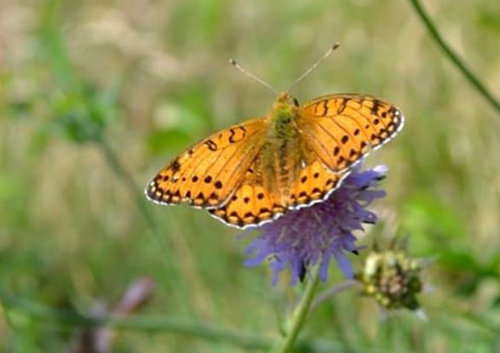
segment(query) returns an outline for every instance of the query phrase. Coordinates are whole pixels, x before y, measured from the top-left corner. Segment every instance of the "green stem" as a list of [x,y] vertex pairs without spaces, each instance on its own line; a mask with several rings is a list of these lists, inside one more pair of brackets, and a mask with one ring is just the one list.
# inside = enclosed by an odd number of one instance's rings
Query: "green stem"
[[472,72],[466,65],[442,38],[428,15],[418,0],[409,0],[415,10],[427,29],[429,33],[436,43],[439,45],[450,60],[462,73],[473,86],[492,106],[500,115],[500,101],[493,96],[493,95]]
[[180,283],[174,279],[180,277],[178,268],[172,260],[171,249],[172,247],[168,244],[168,240],[164,235],[157,221],[147,206],[145,196],[133,177],[121,162],[118,156],[103,136],[94,141],[103,154],[106,161],[116,176],[120,178],[136,201],[136,204],[151,229],[151,236],[163,254],[159,258],[165,269],[162,275],[165,281],[179,287]]
[[95,141],[101,150],[106,160],[113,171],[124,183],[133,195],[140,210],[152,230],[155,232],[159,230],[157,223],[145,204],[145,195],[140,191],[141,189],[119,160],[119,158],[105,139],[106,138],[100,138]]
[[290,351],[294,345],[301,330],[304,324],[316,291],[319,281],[319,266],[316,266],[313,270],[313,274],[307,283],[306,288],[299,304],[294,310],[286,328],[285,336],[276,342],[273,346],[271,350],[272,353],[285,353]]
[[[20,325],[29,321],[27,319],[39,321],[45,328],[54,325],[60,326],[66,330],[70,327],[98,329],[100,327],[106,327],[121,330],[136,330],[152,332],[169,332],[196,337],[211,341],[224,342],[251,349],[267,349],[270,345],[269,340],[260,336],[246,333],[238,333],[215,327],[212,325],[205,325],[176,318],[155,316],[136,316],[128,318],[108,317],[100,319],[82,315],[76,312],[62,311],[53,309],[37,303],[21,299],[8,293],[0,288],[0,299],[9,310],[10,315],[14,321],[18,321]],[[13,325],[14,328],[19,325]]]
[[321,304],[326,301],[329,300],[336,295],[341,292],[345,290],[353,288],[359,286],[358,282],[354,280],[347,280],[334,286],[324,292],[317,295],[315,299],[311,305],[311,311],[315,309]]
[[[149,210],[146,204],[146,200],[144,195],[132,176],[120,161],[118,156],[105,139],[102,137],[95,140],[97,145],[103,154],[106,161],[113,171],[123,182],[136,201],[138,207],[148,224],[150,228],[155,236],[153,237],[164,254],[169,254],[169,247],[161,240],[163,237],[161,230],[152,214]],[[170,258],[170,255],[162,259],[167,271],[172,271],[174,268],[173,264],[169,263],[165,258]]]
[[[69,328],[94,329],[101,327],[106,327],[118,330],[145,331],[152,333],[158,332],[182,335],[214,342],[218,342],[236,345],[245,348],[257,350],[266,350],[270,348],[272,343],[269,338],[249,333],[235,332],[221,328],[214,327],[213,323],[207,324],[189,321],[177,318],[161,316],[136,316],[125,318],[116,318],[110,317],[98,319],[72,312],[54,309],[35,302],[30,301],[11,294],[0,288],[0,300],[8,314],[8,319],[14,321],[12,325],[13,329],[27,323],[31,324],[37,322],[45,328],[59,327],[67,332]],[[311,341],[299,340],[295,348],[297,352],[322,353],[340,351],[343,347],[334,341],[318,340]],[[360,352],[367,353],[389,353],[386,351],[378,351],[367,349],[361,349]]]

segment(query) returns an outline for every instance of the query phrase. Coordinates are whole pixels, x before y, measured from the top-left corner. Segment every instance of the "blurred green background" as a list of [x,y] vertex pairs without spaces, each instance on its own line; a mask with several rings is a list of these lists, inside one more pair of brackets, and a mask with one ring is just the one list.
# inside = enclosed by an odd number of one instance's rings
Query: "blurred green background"
[[[273,288],[266,267],[250,269],[242,267],[247,239],[237,240],[239,232],[211,218],[208,213],[186,207],[161,207],[144,201],[142,189],[159,168],[194,141],[215,130],[268,112],[274,97],[265,88],[231,68],[227,60],[232,57],[280,90],[285,89],[336,40],[342,47],[292,92],[301,102],[328,93],[355,92],[372,94],[393,101],[406,115],[406,126],[395,140],[369,158],[368,164],[387,163],[390,176],[383,182],[389,196],[371,207],[380,215],[380,223],[360,236],[360,244],[371,246],[374,237],[384,243],[395,235],[411,235],[410,251],[418,257],[437,257],[425,278],[431,290],[420,298],[430,320],[423,322],[407,311],[383,321],[374,301],[344,292],[312,313],[302,336],[307,339],[322,339],[337,346],[336,352],[500,352],[500,137],[500,117],[440,52],[407,1],[366,0],[294,2],[290,1],[198,0],[63,1],[1,0],[0,5],[0,285],[3,307],[0,322],[0,350],[7,352],[69,352],[75,344],[75,327],[44,318],[35,319],[15,302],[26,302],[68,313],[88,314],[99,298],[114,306],[131,280],[147,275],[156,281],[153,299],[139,312],[176,318],[210,327],[250,333],[272,339],[278,334],[280,321],[300,290],[289,286],[287,277]],[[496,0],[467,1],[441,0],[425,4],[446,39],[492,90],[500,97],[500,3]],[[118,334],[112,352],[260,352],[223,341],[214,342],[167,330],[149,331],[130,329]],[[343,279],[332,265],[329,282],[320,286],[322,291]],[[363,256],[349,256],[359,270]]]

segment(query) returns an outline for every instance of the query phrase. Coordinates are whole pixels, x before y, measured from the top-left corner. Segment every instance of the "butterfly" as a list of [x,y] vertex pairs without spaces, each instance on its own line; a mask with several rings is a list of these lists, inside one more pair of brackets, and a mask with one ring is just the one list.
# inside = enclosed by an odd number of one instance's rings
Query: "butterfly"
[[402,128],[405,119],[399,109],[387,101],[367,95],[351,94],[336,94],[319,97],[302,105],[287,92],[278,94],[270,113],[266,116],[252,119],[220,131],[196,143],[161,169],[148,185],[145,192],[149,199],[160,204],[173,205],[185,202],[192,206],[208,210],[211,215],[229,225],[243,228],[262,225],[279,217],[290,210],[308,206],[326,199],[339,186],[355,164],[359,162],[372,150],[377,149],[394,137]]

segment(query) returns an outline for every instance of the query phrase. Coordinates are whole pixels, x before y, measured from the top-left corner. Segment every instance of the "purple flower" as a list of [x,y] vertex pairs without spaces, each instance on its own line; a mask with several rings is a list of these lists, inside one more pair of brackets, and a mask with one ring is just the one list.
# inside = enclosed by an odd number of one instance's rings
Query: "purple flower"
[[271,261],[270,265],[273,272],[272,284],[277,284],[279,272],[290,266],[292,277],[292,285],[296,284],[298,279],[302,279],[310,268],[319,263],[319,275],[322,281],[326,281],[330,260],[334,257],[340,269],[348,279],[353,277],[353,271],[349,260],[344,251],[357,253],[358,248],[355,244],[356,238],[352,233],[357,230],[364,230],[362,223],[375,223],[377,219],[376,214],[365,209],[374,200],[385,196],[385,191],[374,189],[386,175],[387,167],[382,164],[366,171],[360,171],[359,167],[354,168],[349,176],[345,178],[341,186],[336,190],[324,201],[311,206],[290,211],[277,220],[257,228],[260,233],[257,237],[253,239],[246,251],[247,254],[253,256],[244,263],[248,266],[257,266],[267,259]]

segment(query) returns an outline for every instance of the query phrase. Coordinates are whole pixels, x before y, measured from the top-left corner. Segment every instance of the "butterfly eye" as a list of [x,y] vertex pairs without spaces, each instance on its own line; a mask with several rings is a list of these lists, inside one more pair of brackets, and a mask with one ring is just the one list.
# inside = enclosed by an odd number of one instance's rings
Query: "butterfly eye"
[[299,103],[297,99],[295,98],[293,98],[293,101],[294,105],[298,107],[299,105]]

